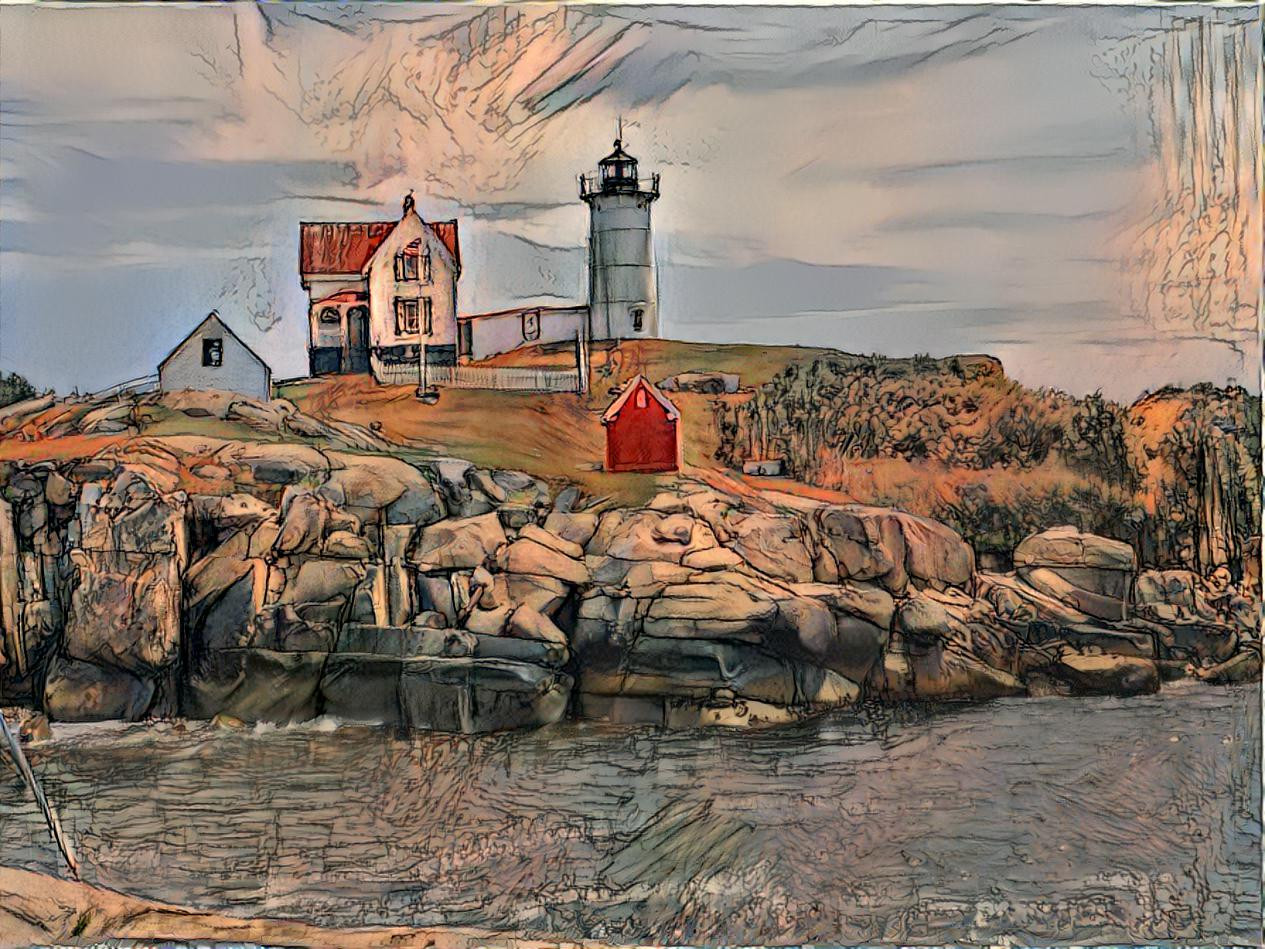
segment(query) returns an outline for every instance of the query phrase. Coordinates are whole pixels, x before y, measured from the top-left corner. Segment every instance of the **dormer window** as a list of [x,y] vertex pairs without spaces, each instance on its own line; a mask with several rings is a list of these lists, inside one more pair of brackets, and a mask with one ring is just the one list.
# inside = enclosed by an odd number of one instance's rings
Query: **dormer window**
[[647,407],[648,401],[646,390],[643,388],[639,388],[634,398],[636,409],[643,409]]
[[[421,254],[421,240],[415,240],[405,247],[395,258],[396,281],[415,281],[419,279],[419,258]],[[426,257],[426,270],[429,271],[429,253]],[[429,279],[429,272],[426,279]]]

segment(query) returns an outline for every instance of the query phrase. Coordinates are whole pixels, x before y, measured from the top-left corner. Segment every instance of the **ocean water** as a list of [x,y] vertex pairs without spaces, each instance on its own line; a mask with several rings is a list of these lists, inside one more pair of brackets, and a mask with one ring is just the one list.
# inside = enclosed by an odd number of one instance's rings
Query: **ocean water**
[[[233,913],[302,917],[324,925],[449,924],[640,943],[703,944],[1261,944],[1260,688],[1177,683],[1151,697],[1013,699],[975,705],[873,709],[767,731],[677,731],[570,723],[532,732],[473,737],[407,733],[325,722],[231,733],[206,726],[61,726],[52,742],[32,748],[31,760],[79,853],[84,879],[137,895]],[[58,860],[36,808],[11,767],[0,763],[0,863],[53,872]]]

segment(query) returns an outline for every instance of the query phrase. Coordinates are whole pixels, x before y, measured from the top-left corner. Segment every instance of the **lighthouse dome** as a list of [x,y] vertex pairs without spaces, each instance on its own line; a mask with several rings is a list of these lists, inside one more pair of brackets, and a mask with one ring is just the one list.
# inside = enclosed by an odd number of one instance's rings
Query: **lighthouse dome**
[[599,169],[601,181],[604,186],[609,185],[630,184],[635,188],[638,176],[637,169],[637,160],[624,150],[620,139],[615,139],[614,144],[614,150],[599,162]]

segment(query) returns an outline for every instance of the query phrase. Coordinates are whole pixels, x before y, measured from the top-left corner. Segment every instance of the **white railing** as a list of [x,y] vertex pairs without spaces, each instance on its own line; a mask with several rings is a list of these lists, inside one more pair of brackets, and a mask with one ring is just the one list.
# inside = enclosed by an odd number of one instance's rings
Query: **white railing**
[[[568,392],[580,391],[581,384],[579,369],[562,370],[514,367],[426,366],[426,383],[439,387],[512,391]],[[374,376],[383,385],[419,385],[419,367],[412,363],[384,363],[372,356],[371,363]]]
[[491,367],[447,366],[429,370],[434,385],[456,388],[557,392],[577,392],[580,387],[580,375],[578,370],[541,369],[517,367]]
[[88,394],[87,398],[96,399],[101,399],[129,394],[143,394],[154,391],[159,387],[159,377],[156,373],[123,382],[102,390]]

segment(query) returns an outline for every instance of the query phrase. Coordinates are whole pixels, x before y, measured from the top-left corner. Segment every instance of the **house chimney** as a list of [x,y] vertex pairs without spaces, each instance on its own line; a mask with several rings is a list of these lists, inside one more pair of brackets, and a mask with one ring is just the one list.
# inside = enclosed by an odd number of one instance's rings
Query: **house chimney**
[[403,216],[406,216],[414,210],[415,204],[413,196],[413,191],[411,188],[403,200]]

